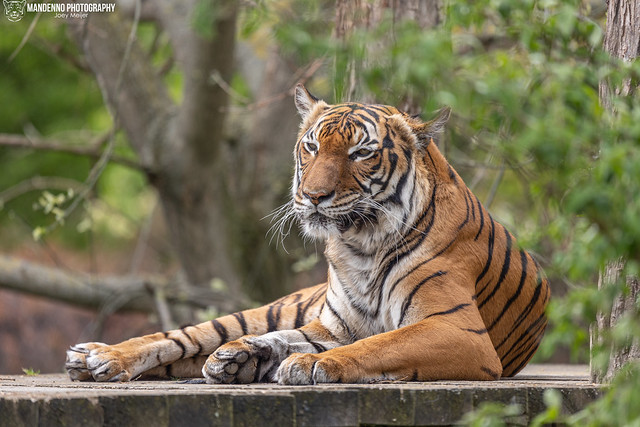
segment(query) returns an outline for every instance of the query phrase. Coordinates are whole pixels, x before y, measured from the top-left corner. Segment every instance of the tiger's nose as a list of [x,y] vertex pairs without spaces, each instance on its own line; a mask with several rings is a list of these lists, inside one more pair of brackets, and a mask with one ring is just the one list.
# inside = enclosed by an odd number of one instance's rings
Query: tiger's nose
[[331,198],[335,193],[335,191],[326,191],[322,190],[316,191],[303,190],[303,195],[310,200],[312,204],[317,206],[322,202]]

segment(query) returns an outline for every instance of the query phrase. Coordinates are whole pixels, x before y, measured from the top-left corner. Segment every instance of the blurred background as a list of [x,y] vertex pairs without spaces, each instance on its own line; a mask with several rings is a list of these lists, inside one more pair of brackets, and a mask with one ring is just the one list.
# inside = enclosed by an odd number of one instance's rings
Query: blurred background
[[[635,62],[614,60],[604,49],[606,3],[593,1],[325,0],[118,0],[115,13],[91,13],[85,19],[61,18],[52,13],[26,12],[20,22],[0,21],[0,373],[61,372],[67,346],[84,341],[116,342],[130,337],[198,321],[264,303],[297,289],[324,281],[326,273],[322,243],[302,242],[295,223],[278,222],[277,208],[288,201],[298,119],[291,92],[298,82],[329,103],[351,100],[391,104],[428,120],[441,106],[452,106],[453,115],[439,148],[496,219],[506,225],[545,268],[552,284],[551,325],[536,360],[586,363],[589,359],[588,326],[603,307],[611,306],[612,294],[597,292],[598,277],[608,260],[625,259],[624,274],[637,273],[640,238],[640,110],[634,90],[640,70]],[[637,332],[638,322],[625,326]]]

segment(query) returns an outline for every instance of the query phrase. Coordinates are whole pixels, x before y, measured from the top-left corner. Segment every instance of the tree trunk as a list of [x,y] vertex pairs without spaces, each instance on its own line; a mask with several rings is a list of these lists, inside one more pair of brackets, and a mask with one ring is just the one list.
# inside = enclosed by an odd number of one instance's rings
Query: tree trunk
[[[211,35],[202,29],[194,29],[193,18],[189,12],[178,15],[163,13],[162,21],[173,36],[172,41],[179,65],[183,72],[184,86],[183,100],[177,115],[170,125],[161,150],[158,154],[159,173],[154,185],[158,188],[176,252],[180,260],[189,283],[200,286],[207,286],[214,277],[223,280],[234,295],[240,293],[240,281],[235,271],[229,251],[229,237],[226,232],[227,213],[220,174],[222,159],[219,152],[224,139],[225,109],[228,105],[228,95],[224,88],[214,82],[211,77],[215,73],[226,82],[230,81],[233,69],[233,59],[235,42],[237,7],[230,1],[211,2],[208,7],[217,8],[211,22],[207,22]],[[180,23],[183,29],[179,36],[170,29]],[[195,13],[195,2],[190,2],[191,13]]]
[[[406,21],[414,21],[422,29],[428,29],[440,24],[443,18],[440,0],[375,0],[371,1],[361,0],[338,0],[336,6],[336,12],[334,36],[348,46],[350,37],[358,30],[373,31],[388,15],[392,21],[393,25]],[[376,57],[388,57],[389,43],[379,39],[377,43],[368,42],[358,46],[358,52],[351,52],[347,61],[336,61],[336,97],[338,101],[345,100],[357,100],[363,102],[375,102],[371,94],[366,90],[361,77],[363,71],[376,63]],[[396,104],[400,109],[414,115],[420,111],[414,99],[409,95],[404,99],[398,100]],[[392,37],[386,39],[391,42]],[[384,54],[378,55],[379,51]]]
[[[613,57],[620,58],[625,61],[632,61],[640,55],[640,0],[609,0],[608,5],[606,31],[604,42],[604,49]],[[640,291],[640,284],[637,277],[627,277],[626,282],[629,292],[616,297],[612,306],[611,313],[598,313],[596,324],[591,327],[591,346],[602,345],[606,331],[612,329],[622,316],[637,314],[638,310],[636,301]],[[640,359],[640,347],[637,339],[628,345],[618,346],[611,344],[609,364],[607,368],[603,370],[591,363],[591,375],[592,381],[600,383],[609,382],[612,378],[626,362],[635,359]],[[612,102],[612,94],[626,96],[632,96],[638,88],[638,82],[634,82],[629,79],[620,86],[612,89],[608,81],[601,81],[599,91],[601,104],[606,108],[615,112]],[[609,263],[604,271],[600,273],[598,284],[599,289],[609,286],[614,286],[619,280],[624,268],[624,260],[617,260]]]
[[185,281],[192,285],[206,286],[215,278],[221,279],[235,296],[241,293],[240,282],[232,264],[226,230],[227,219],[222,186],[224,182],[220,177],[220,147],[224,139],[223,127],[225,122],[229,94],[219,85],[214,83],[211,77],[215,72],[223,81],[229,81],[232,74],[236,29],[237,5],[231,0],[212,2],[206,6],[212,9],[210,22],[206,22],[207,28],[194,28],[193,16],[197,0],[156,2],[152,17],[169,33],[177,64],[183,72],[183,99],[178,107],[172,102],[162,80],[134,39],[128,38],[130,24],[119,14],[94,14],[82,22],[69,21],[74,38],[86,57],[101,86],[105,99],[144,165],[149,170],[148,178],[158,191],[176,255],[182,266]]

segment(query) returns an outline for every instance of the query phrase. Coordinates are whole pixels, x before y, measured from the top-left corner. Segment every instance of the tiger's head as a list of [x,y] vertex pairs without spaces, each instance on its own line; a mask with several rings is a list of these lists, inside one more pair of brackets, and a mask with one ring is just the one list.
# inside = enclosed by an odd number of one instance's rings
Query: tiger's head
[[400,233],[412,223],[412,217],[424,202],[428,192],[428,183],[422,165],[425,147],[434,136],[442,131],[451,111],[445,108],[436,119],[425,123],[390,106],[352,103],[330,105],[310,94],[302,85],[295,89],[295,103],[302,120],[295,149],[295,172],[292,186],[293,206],[305,234],[313,238],[330,238],[338,235],[353,240],[368,241],[384,239],[391,233]]

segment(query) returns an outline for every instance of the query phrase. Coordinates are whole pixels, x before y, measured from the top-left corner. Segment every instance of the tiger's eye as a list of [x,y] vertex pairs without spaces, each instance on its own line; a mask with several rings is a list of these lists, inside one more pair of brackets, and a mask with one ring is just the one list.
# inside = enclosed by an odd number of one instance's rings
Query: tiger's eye
[[305,142],[304,145],[304,147],[309,153],[314,154],[317,152],[317,147],[316,145],[309,142]]

